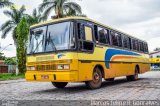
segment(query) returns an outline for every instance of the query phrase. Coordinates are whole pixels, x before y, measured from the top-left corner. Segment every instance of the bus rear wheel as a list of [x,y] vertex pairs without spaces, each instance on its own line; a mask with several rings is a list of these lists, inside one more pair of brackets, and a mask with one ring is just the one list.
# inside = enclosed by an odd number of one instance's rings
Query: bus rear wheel
[[91,89],[96,89],[101,87],[102,81],[102,75],[101,70],[97,67],[96,67],[93,72],[92,76],[92,80],[91,81],[87,81],[85,82],[87,87]]
[[130,81],[134,81],[138,80],[138,70],[139,72],[138,67],[136,67],[135,70],[135,74],[133,75],[127,76],[127,80]]
[[57,88],[63,88],[69,83],[67,82],[52,82],[52,85],[56,87]]

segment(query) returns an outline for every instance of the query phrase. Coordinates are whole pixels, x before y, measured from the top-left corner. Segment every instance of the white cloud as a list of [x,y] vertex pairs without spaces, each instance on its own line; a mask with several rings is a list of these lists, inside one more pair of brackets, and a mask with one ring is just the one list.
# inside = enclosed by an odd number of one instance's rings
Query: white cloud
[[144,21],[138,23],[130,24],[122,26],[122,29],[124,29],[129,33],[134,34],[134,35],[143,39],[148,40],[155,37],[160,37],[160,29],[159,31],[160,25],[160,18],[158,17],[156,18],[154,18],[150,20]]
[[148,40],[148,45],[149,43],[150,50],[154,50],[157,46],[159,49],[160,45],[160,36],[158,37],[152,38]]
[[160,44],[156,42],[160,42],[160,29],[159,31],[160,25],[160,11],[159,3],[160,5],[160,0],[100,0],[86,0],[88,1],[83,0],[78,2],[82,5],[83,10],[88,16],[89,17],[100,22],[110,26],[137,37],[141,39],[146,40],[149,44],[149,48],[151,52],[155,47],[160,47]]
[[[0,43],[2,48],[5,48],[7,45],[12,44],[13,44],[12,46],[8,46],[3,52],[5,55],[5,56],[9,57],[16,56],[16,52],[15,48],[11,33],[9,33],[5,39],[1,39],[0,37]],[[13,1],[16,5],[15,4],[16,8],[20,8],[23,4],[24,5],[26,6],[26,11],[27,9],[26,13],[31,14],[32,14],[32,10],[37,7],[38,7],[38,5],[43,1],[41,0],[12,0],[12,3]],[[1,9],[0,12],[0,16],[1,16],[0,18],[1,22],[0,20],[0,25],[1,25],[10,18],[6,17],[8,16],[3,15],[3,10],[4,10],[6,9]],[[1,31],[0,34],[1,36]],[[2,50],[1,48],[0,51]]]
[[[69,0],[71,1],[75,1],[81,5],[83,13],[87,15],[90,18],[102,23],[121,30],[130,34],[137,37],[147,41],[149,44],[149,48],[151,52],[154,48],[155,48],[160,46],[159,41],[160,43],[160,29],[159,31],[160,25],[160,8],[159,3],[160,5],[160,0]],[[32,9],[38,7],[38,5],[43,1],[41,0],[13,0],[13,2],[17,4],[17,8],[24,4],[24,6],[25,4],[27,9],[27,13],[31,14],[32,13]],[[5,55],[10,56],[14,56],[15,54],[15,49],[13,46],[8,48],[8,49],[4,51]],[[3,47],[10,43],[14,43],[13,42],[11,35],[8,35],[7,39],[3,40],[0,39],[1,44],[2,42]],[[7,17],[3,15],[2,10],[0,10],[0,25],[7,20]]]

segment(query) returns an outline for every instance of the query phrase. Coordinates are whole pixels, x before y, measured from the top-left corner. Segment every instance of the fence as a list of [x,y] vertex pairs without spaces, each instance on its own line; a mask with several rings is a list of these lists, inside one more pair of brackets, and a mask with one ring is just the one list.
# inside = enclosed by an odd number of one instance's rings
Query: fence
[[0,65],[0,73],[12,73],[16,71],[16,65]]
[[160,67],[156,67],[156,68],[153,67],[149,68],[153,71],[160,71]]

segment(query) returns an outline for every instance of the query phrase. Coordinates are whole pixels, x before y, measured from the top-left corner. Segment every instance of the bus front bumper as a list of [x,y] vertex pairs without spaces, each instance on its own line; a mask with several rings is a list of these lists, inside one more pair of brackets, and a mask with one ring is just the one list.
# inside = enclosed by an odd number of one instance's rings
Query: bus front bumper
[[36,71],[27,71],[25,75],[26,80],[28,81],[32,81],[47,82],[74,82],[78,81],[78,71],[58,71],[50,72],[46,72],[40,71],[42,72]]

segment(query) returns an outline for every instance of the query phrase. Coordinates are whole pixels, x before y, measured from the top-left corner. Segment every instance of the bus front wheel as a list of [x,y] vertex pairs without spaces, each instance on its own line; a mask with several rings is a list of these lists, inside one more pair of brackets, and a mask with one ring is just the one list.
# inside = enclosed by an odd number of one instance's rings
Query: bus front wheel
[[138,70],[139,72],[138,67],[136,67],[135,70],[135,74],[133,75],[127,76],[127,80],[130,81],[134,81],[138,80]]
[[97,67],[96,67],[93,72],[92,76],[92,80],[91,81],[87,81],[85,82],[87,87],[91,89],[96,89],[101,87],[102,81],[102,75],[101,70]]
[[56,87],[57,88],[63,88],[69,83],[67,82],[52,82],[52,85]]

